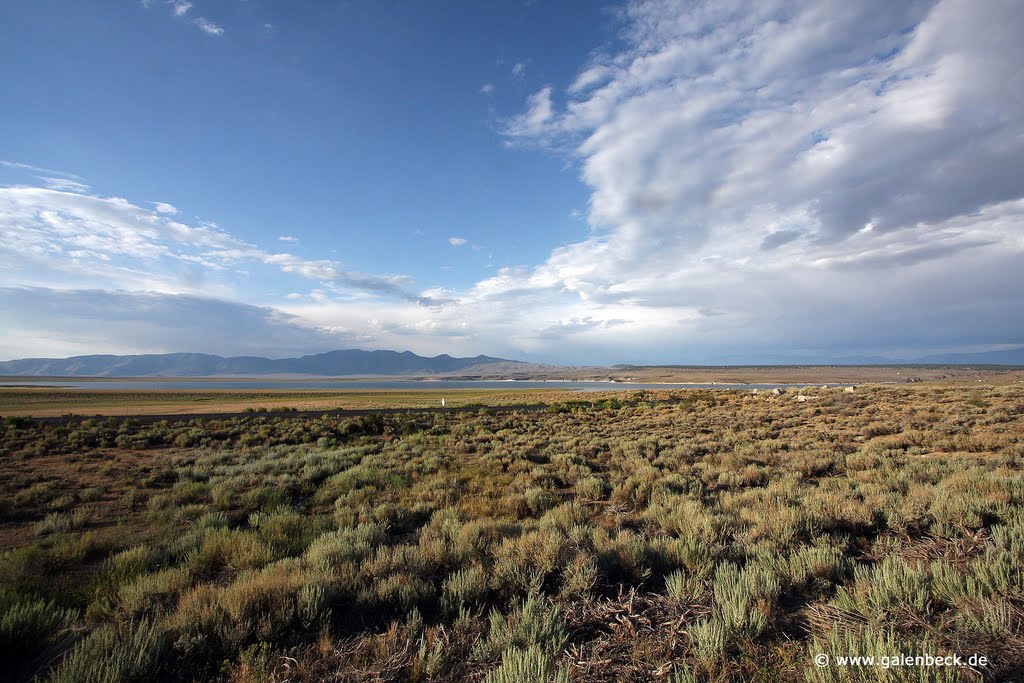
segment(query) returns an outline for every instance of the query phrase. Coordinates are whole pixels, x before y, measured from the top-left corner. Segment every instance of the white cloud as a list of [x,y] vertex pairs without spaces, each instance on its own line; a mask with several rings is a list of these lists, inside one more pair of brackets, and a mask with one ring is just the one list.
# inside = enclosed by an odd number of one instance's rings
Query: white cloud
[[175,215],[179,213],[179,210],[174,206],[168,203],[162,202],[152,202],[153,205],[157,213],[168,215]]
[[[526,302],[541,292],[559,310],[551,320],[629,320],[634,337],[684,350],[718,344],[754,346],[761,343],[821,346],[886,344],[915,337],[922,343],[1020,340],[1020,315],[1008,324],[990,301],[1020,310],[1024,284],[1014,282],[1012,262],[1024,253],[1024,103],[1024,47],[1016,37],[1024,31],[1024,17],[1013,2],[840,2],[756,3],[725,1],[686,5],[663,0],[628,4],[625,49],[593,58],[567,90],[563,108],[550,85],[530,96],[524,113],[506,122],[504,133],[512,140],[569,149],[591,191],[588,215],[593,237],[558,249],[539,267],[504,272],[475,286],[471,297]],[[971,326],[936,321],[939,310],[972,319]],[[616,316],[608,308],[627,303],[636,314]],[[701,310],[721,312],[709,318]]]
[[90,191],[90,187],[82,182],[65,177],[52,177],[40,176],[39,179],[42,180],[46,187],[51,189],[83,193]]
[[[826,354],[922,353],[1024,343],[1024,282],[1019,275],[1024,249],[1024,43],[1024,17],[1013,0],[916,2],[811,0],[781,4],[734,0],[682,3],[662,0],[627,4],[621,49],[586,60],[568,87],[549,85],[531,94],[521,115],[503,123],[508,140],[567,152],[590,191],[587,240],[556,246],[542,263],[506,268],[466,288],[434,287],[417,292],[402,275],[364,275],[329,259],[308,259],[255,246],[209,224],[190,225],[119,199],[41,188],[0,188],[0,283],[71,288],[98,287],[208,293],[237,270],[267,268],[294,278],[274,290],[309,294],[281,296],[279,309],[309,329],[338,333],[375,348],[411,348],[419,353],[481,353],[569,362],[694,362]],[[474,248],[465,237],[451,237],[449,245]]]
[[[196,17],[191,23],[208,35],[218,37],[224,35],[224,29],[212,21],[202,17]],[[189,0],[165,0],[170,7],[174,17],[183,18],[190,12],[194,6]],[[152,0],[140,0],[141,7],[149,9],[152,5]],[[264,24],[265,32],[269,34],[273,31],[274,27],[270,24]]]
[[299,238],[295,236],[289,235],[282,235],[277,237],[278,241],[289,243],[299,243]]
[[512,118],[507,124],[504,130],[506,135],[516,138],[543,138],[558,131],[551,127],[555,119],[552,97],[553,90],[551,86],[546,86],[529,97],[527,111],[522,115]]
[[[401,275],[372,275],[346,269],[334,261],[325,259],[311,260],[287,253],[269,251],[231,235],[211,222],[189,225],[173,218],[171,205],[156,202],[152,211],[123,199],[27,186],[0,187],[0,264],[5,264],[0,284],[89,287],[108,280],[125,289],[143,289],[176,293],[184,291],[206,291],[210,284],[202,279],[207,274],[222,277],[248,264],[266,265],[278,271],[331,285],[346,291],[391,296],[414,302],[421,296],[408,290],[412,279]],[[70,262],[66,257],[73,252],[77,255]]]
[[0,166],[17,170],[27,171],[47,177],[58,177],[67,178],[80,181],[84,179],[75,174],[57,170],[50,169],[24,163],[5,160],[0,160]]
[[480,88],[479,92],[482,94],[490,94],[494,92],[495,86],[491,83],[486,83]]
[[[58,290],[43,288],[0,288],[0,314],[5,322],[5,334],[0,341],[0,358],[53,357],[92,353],[98,349],[119,354],[192,351],[233,355],[263,355],[285,357],[358,345],[369,340],[343,330],[318,327],[280,310],[197,296],[159,293],[92,290]],[[49,315],[39,316],[38,310],[46,310]]]
[[516,78],[521,78],[525,76],[527,66],[527,62],[519,61],[514,64],[511,70],[511,75]]
[[224,34],[224,29],[216,24],[202,17],[195,18],[195,25],[208,35],[218,37]]

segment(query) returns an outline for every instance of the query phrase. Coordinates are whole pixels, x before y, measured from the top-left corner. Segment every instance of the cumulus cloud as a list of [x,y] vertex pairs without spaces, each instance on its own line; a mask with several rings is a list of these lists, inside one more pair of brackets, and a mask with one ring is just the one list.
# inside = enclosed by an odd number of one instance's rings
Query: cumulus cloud
[[[1022,253],[1024,178],[1024,54],[1024,17],[1013,0],[916,2],[677,2],[655,0],[629,3],[624,12],[623,50],[595,56],[562,94],[549,85],[530,96],[523,113],[506,121],[504,132],[511,141],[568,149],[591,193],[588,216],[594,235],[584,242],[559,247],[538,267],[504,272],[475,286],[473,296],[517,302],[540,292],[562,302],[562,320],[612,320],[609,308],[627,304],[639,313],[624,327],[655,344],[672,343],[682,352],[722,342],[734,347],[768,342],[796,347],[968,341],[1020,341],[1020,316],[989,305],[993,295],[1008,308],[1019,309],[1024,285],[1013,281],[1012,272]],[[941,310],[970,318],[974,330],[939,322],[933,312]],[[722,313],[711,318],[693,313],[703,309]]]
[[175,16],[183,16],[193,7],[192,3],[185,0],[173,0],[172,5],[172,10]]
[[153,202],[154,209],[158,212],[157,213],[168,215],[175,215],[179,213],[179,210],[174,206],[168,203],[160,202]]
[[464,238],[458,237],[453,236],[448,238],[448,243],[452,246],[458,247],[466,245],[468,241]]
[[210,273],[227,273],[252,264],[267,266],[286,274],[370,294],[395,296],[410,301],[420,301],[420,294],[408,290],[413,281],[405,275],[373,275],[343,268],[339,263],[326,259],[307,259],[291,253],[269,251],[236,237],[208,222],[190,225],[173,218],[178,209],[168,204],[156,203],[153,211],[124,199],[30,186],[0,187],[0,263],[7,266],[0,284],[37,284],[51,287],[57,281],[64,286],[86,286],[105,279],[125,289],[147,289],[176,293],[201,285],[193,274],[196,267]]

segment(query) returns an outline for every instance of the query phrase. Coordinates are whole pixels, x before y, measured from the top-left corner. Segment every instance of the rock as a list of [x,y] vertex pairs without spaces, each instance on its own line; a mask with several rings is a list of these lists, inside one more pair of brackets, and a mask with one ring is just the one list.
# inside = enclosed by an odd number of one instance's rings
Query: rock
[[853,386],[849,386],[844,389],[844,393],[853,393],[856,391],[855,390]]
[[771,393],[776,396],[781,395],[782,391],[778,388],[773,388],[775,389],[772,389]]
[[799,402],[805,402],[809,399],[806,396],[802,395],[797,395],[796,399],[798,403]]

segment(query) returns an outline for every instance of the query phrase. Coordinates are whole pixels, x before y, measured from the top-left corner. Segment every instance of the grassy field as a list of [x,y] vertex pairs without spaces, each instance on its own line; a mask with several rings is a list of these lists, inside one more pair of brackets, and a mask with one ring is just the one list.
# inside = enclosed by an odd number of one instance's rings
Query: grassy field
[[[762,394],[714,390],[579,396],[543,411],[306,418],[261,413],[244,418],[149,424],[110,418],[60,426],[7,417],[0,430],[0,671],[16,680],[79,681],[630,681],[1005,681],[1024,679],[1024,386],[916,384]],[[953,656],[984,655],[986,663],[967,667],[842,667],[835,656]]]
[[292,408],[300,410],[407,408],[439,407],[442,397],[450,408],[471,405],[518,405],[548,402],[564,398],[570,394],[556,388],[537,390],[492,389],[396,390],[309,390],[303,391],[273,390],[196,389],[191,391],[139,390],[102,390],[0,387],[0,416],[28,416],[45,417],[71,414],[113,416],[181,414],[234,413],[252,409],[275,409]]

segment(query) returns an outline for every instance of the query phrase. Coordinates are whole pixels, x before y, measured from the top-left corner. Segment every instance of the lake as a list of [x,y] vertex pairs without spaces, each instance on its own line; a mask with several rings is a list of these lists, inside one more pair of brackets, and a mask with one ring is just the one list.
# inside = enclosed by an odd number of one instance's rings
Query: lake
[[663,384],[612,382],[556,381],[384,380],[264,379],[249,378],[239,379],[200,379],[104,380],[76,381],[72,379],[1,380],[0,386],[23,386],[95,390],[173,390],[196,391],[212,389],[263,390],[407,390],[482,389],[515,390],[554,389],[578,392],[687,389],[769,389],[808,386],[804,384]]

